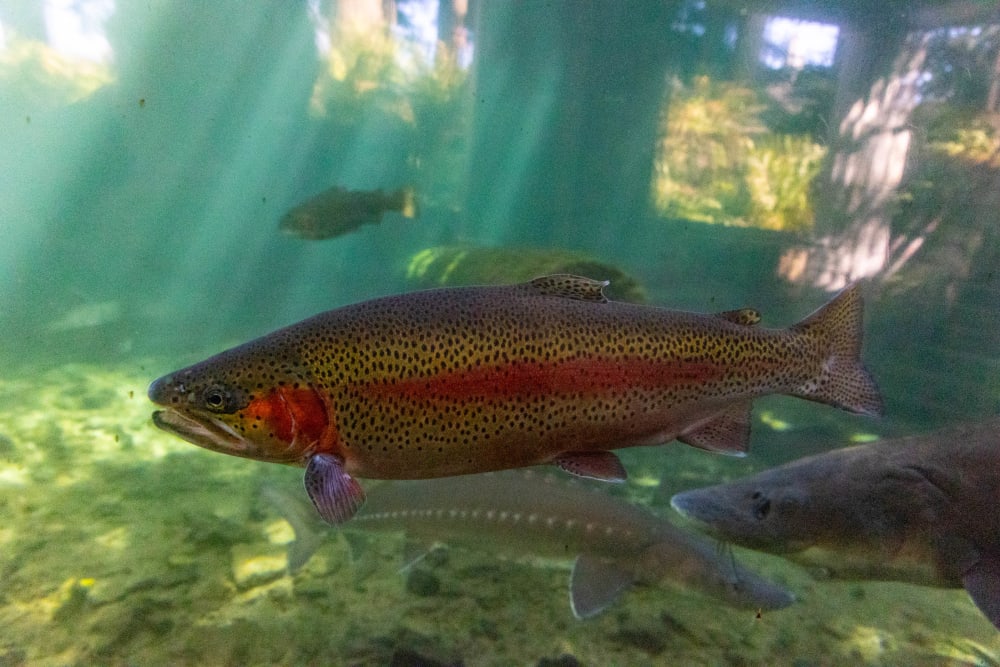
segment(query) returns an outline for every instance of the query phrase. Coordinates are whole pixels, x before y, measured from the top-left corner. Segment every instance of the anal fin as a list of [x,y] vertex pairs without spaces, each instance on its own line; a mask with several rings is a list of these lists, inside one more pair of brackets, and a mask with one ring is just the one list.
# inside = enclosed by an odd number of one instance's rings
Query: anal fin
[[338,457],[328,454],[316,454],[310,458],[306,468],[304,482],[306,491],[319,514],[327,523],[336,524],[344,523],[352,517],[364,503],[365,493],[360,484],[344,470],[342,462]]
[[744,456],[748,450],[749,446],[751,419],[750,402],[741,402],[731,406],[707,422],[694,429],[685,432],[677,436],[678,440],[691,446],[706,450],[737,456]]
[[587,451],[583,452],[570,452],[562,454],[552,460],[552,464],[573,475],[602,481],[619,483],[627,480],[627,472],[618,457],[610,451]]

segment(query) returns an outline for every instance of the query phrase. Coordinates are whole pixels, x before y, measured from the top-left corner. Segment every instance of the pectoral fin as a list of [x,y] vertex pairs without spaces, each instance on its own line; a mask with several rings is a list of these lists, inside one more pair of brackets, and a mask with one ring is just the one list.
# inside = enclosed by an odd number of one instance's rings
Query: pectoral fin
[[963,576],[963,585],[980,611],[1000,630],[1000,554],[992,553],[983,555]]
[[566,472],[581,477],[616,483],[624,482],[627,478],[627,473],[623,465],[616,455],[608,451],[595,451],[591,452],[572,452],[560,455],[553,459],[552,463]]
[[344,470],[342,462],[338,457],[328,454],[318,454],[311,457],[307,465],[304,480],[306,491],[320,515],[327,523],[336,525],[348,521],[364,503],[365,493],[359,483]]
[[731,406],[710,421],[694,429],[681,434],[677,438],[680,442],[702,449],[738,456],[744,456],[749,448],[750,429],[751,423],[750,402],[745,402]]
[[625,569],[616,561],[596,558],[581,554],[575,561],[570,580],[570,600],[572,612],[577,619],[589,618],[603,611],[617,599],[623,591],[634,582],[634,573]]

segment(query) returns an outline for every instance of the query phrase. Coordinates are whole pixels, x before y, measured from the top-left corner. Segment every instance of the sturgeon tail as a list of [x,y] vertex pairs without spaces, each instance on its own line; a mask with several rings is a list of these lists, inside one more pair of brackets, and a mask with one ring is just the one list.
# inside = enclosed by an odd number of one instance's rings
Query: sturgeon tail
[[795,396],[832,405],[854,413],[880,417],[883,411],[883,402],[877,386],[860,359],[863,334],[863,302],[859,283],[854,283],[843,290],[822,307],[790,329],[818,341],[819,348],[824,352],[819,373],[792,392]]

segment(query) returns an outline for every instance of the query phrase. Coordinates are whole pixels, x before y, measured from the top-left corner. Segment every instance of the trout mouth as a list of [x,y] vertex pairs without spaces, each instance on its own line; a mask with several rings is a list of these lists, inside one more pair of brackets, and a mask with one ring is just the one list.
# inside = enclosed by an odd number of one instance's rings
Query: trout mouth
[[170,408],[153,412],[152,417],[153,423],[160,429],[172,433],[193,444],[214,451],[239,456],[251,456],[250,443],[224,422],[210,415],[193,415]]

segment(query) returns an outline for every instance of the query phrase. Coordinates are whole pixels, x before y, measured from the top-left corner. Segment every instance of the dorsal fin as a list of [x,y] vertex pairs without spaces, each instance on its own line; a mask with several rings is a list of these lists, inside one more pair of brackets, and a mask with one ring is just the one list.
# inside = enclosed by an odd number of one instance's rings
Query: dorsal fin
[[608,301],[603,292],[603,288],[608,285],[610,281],[599,281],[570,274],[556,274],[539,277],[530,281],[529,285],[539,293],[546,295],[585,301],[604,303]]
[[749,326],[755,325],[760,322],[762,318],[760,312],[751,308],[742,308],[740,309],[732,310],[716,313],[715,316],[729,321],[738,324]]

